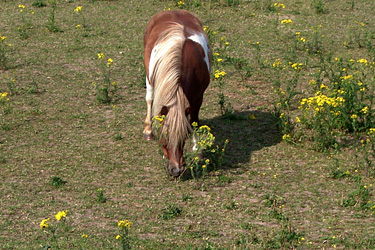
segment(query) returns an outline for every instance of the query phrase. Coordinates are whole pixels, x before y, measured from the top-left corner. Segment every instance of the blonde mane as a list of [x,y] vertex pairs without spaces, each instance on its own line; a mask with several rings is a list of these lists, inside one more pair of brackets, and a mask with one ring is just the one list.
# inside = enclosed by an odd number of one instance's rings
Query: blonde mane
[[179,82],[181,71],[181,61],[183,45],[186,39],[183,26],[177,23],[171,23],[171,25],[164,31],[160,34],[159,38],[156,42],[152,52],[154,64],[150,79],[154,86],[154,99],[153,103],[152,116],[160,115],[162,108],[167,106],[168,110],[168,113],[165,118],[161,133],[173,149],[182,144],[187,137],[188,137],[190,125],[185,115],[185,109],[189,104],[187,99],[184,94]]

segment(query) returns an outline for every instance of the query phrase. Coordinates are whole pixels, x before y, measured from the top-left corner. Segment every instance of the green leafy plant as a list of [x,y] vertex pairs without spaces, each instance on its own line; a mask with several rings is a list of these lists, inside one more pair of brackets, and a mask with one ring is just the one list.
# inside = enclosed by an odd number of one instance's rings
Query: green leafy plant
[[168,207],[164,209],[161,215],[161,219],[165,220],[169,220],[170,219],[175,218],[181,215],[182,211],[180,208],[175,205],[169,205]]
[[108,200],[107,199],[104,195],[104,190],[102,188],[98,188],[100,189],[97,189],[96,196],[96,201],[99,203],[104,203]]
[[59,188],[68,182],[65,181],[60,177],[55,176],[51,178],[50,183],[50,184],[56,188]]
[[215,142],[216,138],[214,136],[211,132],[211,128],[205,125],[198,127],[196,123],[193,123],[193,132],[192,134],[194,150],[191,152],[187,152],[186,160],[187,167],[190,171],[191,176],[194,178],[201,176],[203,176],[209,172],[207,171],[219,169],[222,165],[224,159],[225,153],[226,148],[230,140],[225,141],[223,146],[219,147]]

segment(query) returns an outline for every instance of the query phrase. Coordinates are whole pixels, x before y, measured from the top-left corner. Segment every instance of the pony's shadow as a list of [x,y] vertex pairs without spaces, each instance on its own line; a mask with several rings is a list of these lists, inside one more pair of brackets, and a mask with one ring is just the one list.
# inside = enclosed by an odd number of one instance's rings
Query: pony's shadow
[[226,149],[225,159],[226,159],[222,167],[225,169],[228,168],[234,168],[238,167],[244,163],[250,163],[252,152],[260,150],[265,147],[268,147],[279,143],[282,139],[282,135],[277,123],[277,119],[272,113],[268,112],[254,111],[250,112],[246,111],[247,112],[235,112],[229,116],[219,116],[211,119],[201,120],[201,124],[207,124],[212,130],[212,132],[216,138],[216,142],[221,146],[227,138],[229,143]]

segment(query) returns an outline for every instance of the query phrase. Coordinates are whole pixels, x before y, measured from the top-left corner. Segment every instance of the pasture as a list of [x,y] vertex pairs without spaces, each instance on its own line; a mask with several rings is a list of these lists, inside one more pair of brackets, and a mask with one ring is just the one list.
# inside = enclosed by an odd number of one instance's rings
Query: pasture
[[[375,198],[374,193],[375,161],[375,63],[375,20],[372,0],[319,0],[274,2],[267,0],[185,0],[104,1],[94,0],[32,0],[26,1],[0,0],[0,249],[152,249],[375,249]],[[210,85],[205,94],[200,116],[201,124],[209,126],[220,149],[229,140],[221,166],[194,178],[173,179],[167,172],[157,141],[145,141],[142,134],[146,112],[143,55],[143,34],[150,16],[160,11],[179,8],[191,11],[199,17],[211,41],[214,57]]]

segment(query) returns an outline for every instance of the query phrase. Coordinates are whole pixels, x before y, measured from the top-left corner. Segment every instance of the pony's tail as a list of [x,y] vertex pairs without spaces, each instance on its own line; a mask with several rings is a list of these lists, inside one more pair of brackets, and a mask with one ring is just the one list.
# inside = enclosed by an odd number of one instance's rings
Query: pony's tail
[[189,105],[187,99],[184,94],[179,82],[181,71],[182,50],[186,39],[184,33],[184,27],[177,23],[171,23],[169,28],[164,31],[160,36],[152,53],[154,66],[151,77],[154,87],[153,116],[160,115],[160,114],[164,106],[169,110],[164,121],[161,132],[164,138],[167,140],[168,144],[174,148],[183,143],[188,136],[190,125],[185,114],[185,108]]

